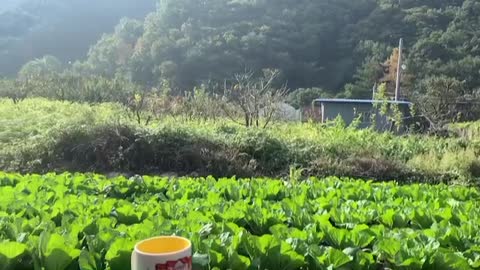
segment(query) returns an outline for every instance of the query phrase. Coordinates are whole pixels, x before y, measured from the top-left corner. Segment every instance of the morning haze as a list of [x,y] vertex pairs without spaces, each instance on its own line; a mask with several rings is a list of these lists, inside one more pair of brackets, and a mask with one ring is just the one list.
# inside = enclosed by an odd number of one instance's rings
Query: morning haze
[[76,0],[1,0],[0,5],[0,75],[15,75],[23,64],[35,58],[39,58],[45,55],[52,55],[58,57],[63,63],[85,57],[90,46],[98,40],[103,33],[111,32],[122,17],[126,17],[142,19],[148,13],[155,10],[155,0],[96,0],[92,1]]

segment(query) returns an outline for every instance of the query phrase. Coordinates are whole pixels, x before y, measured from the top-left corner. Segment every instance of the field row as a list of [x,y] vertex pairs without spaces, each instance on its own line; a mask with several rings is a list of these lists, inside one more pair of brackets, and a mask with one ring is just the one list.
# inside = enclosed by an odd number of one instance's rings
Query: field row
[[130,263],[130,255],[135,242],[152,236],[173,234],[189,237],[194,245],[194,264],[199,269],[436,269],[480,269],[480,194],[477,189],[464,187],[419,185],[400,186],[393,183],[378,183],[340,178],[313,179],[303,182],[288,182],[271,179],[233,179],[193,178],[173,179],[146,176],[142,177],[107,179],[104,175],[72,174],[23,175],[0,173],[0,269],[38,269],[53,270],[80,269],[99,269],[124,270]]

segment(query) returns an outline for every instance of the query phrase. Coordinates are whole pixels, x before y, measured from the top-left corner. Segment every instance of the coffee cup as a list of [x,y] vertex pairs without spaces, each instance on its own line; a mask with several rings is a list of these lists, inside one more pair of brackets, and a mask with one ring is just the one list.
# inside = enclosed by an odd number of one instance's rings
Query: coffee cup
[[192,246],[190,241],[185,238],[177,236],[160,236],[143,240],[136,244],[132,253],[131,264],[131,270],[192,270]]

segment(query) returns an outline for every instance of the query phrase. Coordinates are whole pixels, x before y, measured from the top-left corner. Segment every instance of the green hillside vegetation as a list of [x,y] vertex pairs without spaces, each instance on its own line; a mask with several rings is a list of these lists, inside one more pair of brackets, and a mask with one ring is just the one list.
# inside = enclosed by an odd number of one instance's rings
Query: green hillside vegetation
[[167,116],[158,120],[153,120],[147,125],[137,123],[136,118],[120,105],[113,104],[89,105],[39,99],[28,99],[16,104],[8,100],[2,100],[0,108],[0,169],[9,171],[36,172],[63,171],[61,170],[136,173],[169,173],[226,176],[232,175],[245,176],[286,176],[290,174],[289,168],[303,168],[304,175],[326,176],[331,175],[374,178],[380,180],[440,182],[475,182],[476,177],[480,177],[479,145],[463,138],[440,138],[417,135],[398,136],[388,133],[377,133],[371,130],[358,130],[354,127],[347,127],[339,121],[324,125],[316,123],[276,123],[266,129],[247,128],[226,119],[208,120],[186,116]]
[[155,84],[165,79],[180,89],[190,89],[203,82],[222,82],[226,78],[245,69],[279,68],[292,89],[300,88],[321,87],[347,96],[360,97],[369,97],[375,81],[379,79],[380,66],[392,53],[392,49],[397,46],[399,38],[404,38],[406,47],[405,56],[407,69],[404,84],[405,91],[423,94],[426,90],[421,83],[440,75],[464,83],[466,94],[470,94],[480,86],[476,75],[480,62],[480,51],[476,48],[480,25],[478,15],[480,7],[476,0],[405,1],[387,0],[363,0],[354,2],[343,0],[299,1],[229,1],[217,0],[200,2],[193,0],[160,1],[157,10],[143,20],[119,24],[115,32],[104,37],[92,48],[86,61],[77,67],[82,71],[107,74],[124,73],[145,84]]
[[480,141],[480,121],[476,121],[478,122],[468,122],[453,124],[449,126],[449,129],[453,131],[463,137],[469,140],[473,141],[477,143]]
[[[94,30],[109,32],[95,41],[82,35],[69,38],[68,52],[48,44],[54,42],[60,44],[65,33],[81,33],[75,29],[51,30],[51,34],[61,39],[49,39],[47,34],[41,32],[42,41],[18,39],[27,44],[36,44],[36,48],[42,48],[45,41],[51,50],[42,50],[42,54],[28,55],[30,62],[18,69],[18,78],[24,80],[27,76],[42,80],[47,75],[64,73],[77,76],[100,76],[108,78],[121,78],[145,88],[168,88],[171,95],[178,96],[203,85],[209,94],[217,94],[234,82],[234,75],[251,69],[257,76],[264,69],[277,69],[281,74],[275,82],[276,87],[287,83],[288,91],[311,89],[318,89],[318,93],[326,97],[371,98],[373,87],[387,81],[387,96],[392,97],[395,78],[398,40],[403,37],[405,45],[403,53],[404,66],[400,96],[416,103],[418,115],[424,118],[430,127],[437,130],[452,122],[476,121],[480,116],[480,84],[478,73],[480,66],[480,52],[477,47],[480,25],[479,17],[480,7],[476,0],[440,0],[436,1],[394,0],[371,0],[351,1],[343,0],[295,1],[291,0],[241,1],[212,0],[199,2],[195,0],[168,0],[158,2],[156,8],[144,18],[139,14],[124,18],[116,26],[109,29],[94,26]],[[9,58],[2,62],[11,67],[17,61],[7,42],[5,52]],[[99,12],[108,1],[97,2],[93,8]],[[83,12],[74,17],[83,22],[76,27],[85,27]],[[90,50],[74,49],[88,42],[91,46]],[[129,4],[115,3],[119,13]],[[70,18],[66,9],[72,6],[63,6],[61,14]],[[82,4],[76,10],[83,10],[93,4]],[[95,19],[89,19],[88,23],[99,24]],[[63,27],[69,26],[58,18]],[[112,12],[112,19],[119,20]],[[79,3],[68,4],[76,7]]]

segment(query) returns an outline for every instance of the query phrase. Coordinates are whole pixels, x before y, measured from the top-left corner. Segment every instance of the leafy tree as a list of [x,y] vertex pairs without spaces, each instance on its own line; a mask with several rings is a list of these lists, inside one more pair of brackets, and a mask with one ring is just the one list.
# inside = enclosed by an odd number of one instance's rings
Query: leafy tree
[[56,57],[48,55],[38,59],[32,60],[24,65],[19,72],[17,76],[21,79],[24,79],[36,77],[42,77],[59,73],[62,71],[62,65],[60,61]]
[[429,77],[423,80],[419,88],[424,92],[417,99],[422,116],[426,118],[434,129],[438,129],[443,128],[445,124],[455,122],[472,120],[480,118],[480,112],[479,108],[480,96],[478,91],[469,92],[465,87],[465,83],[454,78],[443,76],[438,77]]

